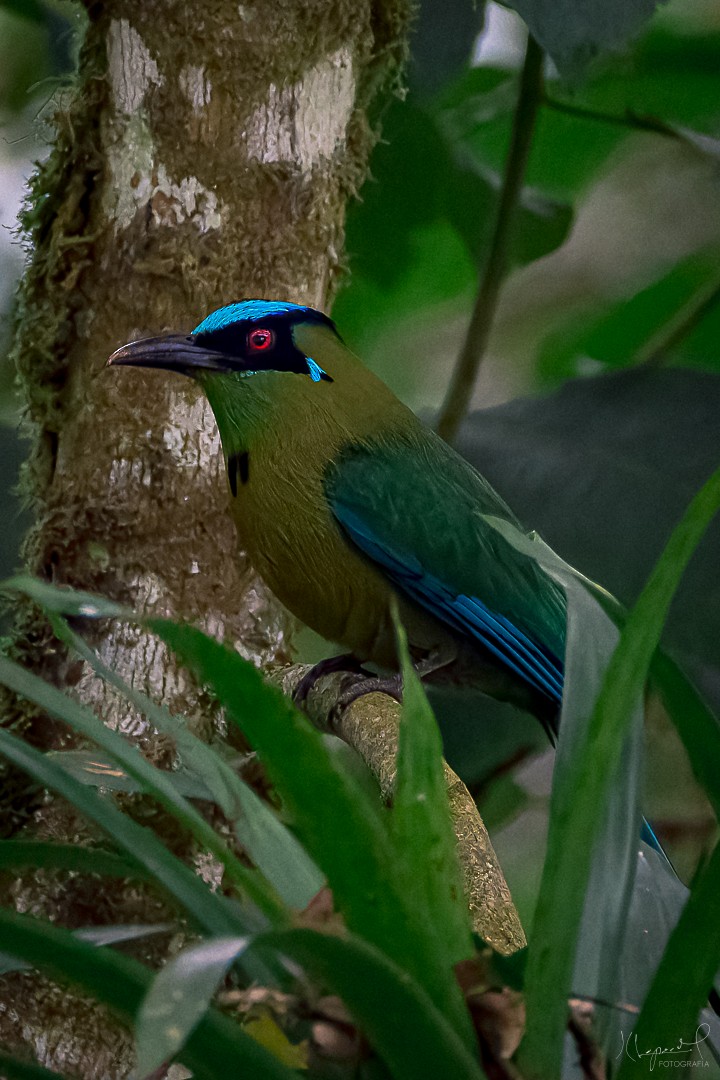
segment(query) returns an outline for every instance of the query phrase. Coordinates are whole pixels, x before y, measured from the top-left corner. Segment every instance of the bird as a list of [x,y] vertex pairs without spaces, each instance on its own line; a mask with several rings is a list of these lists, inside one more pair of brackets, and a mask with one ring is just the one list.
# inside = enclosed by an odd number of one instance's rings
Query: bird
[[316,667],[311,678],[331,669],[363,670],[367,662],[390,672],[398,667],[393,611],[397,607],[418,672],[429,681],[475,685],[498,698],[513,701],[534,712],[554,740],[562,692],[567,603],[561,586],[532,558],[488,522],[495,518],[524,536],[519,520],[484,478],[408,408],[348,348],[330,317],[315,308],[288,302],[251,299],[225,305],[205,317],[189,335],[171,334],[130,342],[113,353],[108,364],[160,368],[192,377],[202,387],[214,412],[224,453],[232,513],[242,548],[271,591],[301,621],[329,641],[340,643],[348,652]]
[[[473,686],[526,707],[540,720],[553,743],[558,738],[563,694],[568,612],[567,593],[544,559],[532,555],[540,546],[485,478],[402,403],[348,348],[330,317],[313,307],[279,300],[245,299],[211,311],[190,334],[174,333],[127,342],[111,355],[107,364],[161,369],[191,377],[201,386],[214,413],[222,444],[232,514],[242,549],[276,597],[307,626],[349,651],[314,666],[310,676],[345,668],[368,675],[363,665],[371,663],[382,671],[398,672],[396,612],[404,626],[414,666],[425,680]],[[656,915],[657,896],[664,897],[675,922],[687,894],[649,823],[643,818],[641,837],[655,853],[650,864],[640,849],[647,876],[633,885],[635,938],[644,941]],[[603,937],[593,933],[587,948],[588,994],[601,992]],[[351,694],[384,687],[381,677],[360,678]],[[569,574],[582,577],[547,548],[542,549]],[[596,584],[582,580],[607,602],[617,602]],[[655,967],[649,960],[644,976],[647,984]],[[650,873],[652,889],[642,884]]]

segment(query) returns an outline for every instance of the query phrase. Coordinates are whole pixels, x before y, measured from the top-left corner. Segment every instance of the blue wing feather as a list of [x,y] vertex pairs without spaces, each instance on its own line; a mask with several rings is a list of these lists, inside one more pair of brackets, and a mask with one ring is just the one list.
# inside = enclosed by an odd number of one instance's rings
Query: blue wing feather
[[[336,502],[333,507],[336,517],[352,541],[369,557],[379,564],[399,588],[441,621],[476,640],[530,685],[561,704],[563,689],[563,668],[559,660],[540,647],[503,616],[492,611],[478,598],[454,593],[434,575],[425,571],[415,557],[397,553],[379,539],[373,531],[356,512]],[[647,820],[643,817],[641,838],[667,861],[667,856]]]
[[357,513],[336,501],[333,506],[336,517],[352,541],[367,555],[384,568],[388,576],[401,590],[445,624],[477,641],[526,682],[559,704],[562,697],[563,675],[562,664],[503,616],[491,610],[477,597],[455,593],[436,576],[426,571],[414,557],[394,551],[388,544],[381,541],[377,535]]

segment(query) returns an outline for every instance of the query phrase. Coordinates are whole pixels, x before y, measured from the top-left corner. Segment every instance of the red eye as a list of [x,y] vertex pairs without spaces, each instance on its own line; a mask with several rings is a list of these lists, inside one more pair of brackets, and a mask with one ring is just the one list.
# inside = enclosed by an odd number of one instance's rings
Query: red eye
[[272,330],[265,328],[258,328],[250,331],[247,338],[247,342],[249,350],[255,352],[265,351],[273,346],[275,339],[275,334]]

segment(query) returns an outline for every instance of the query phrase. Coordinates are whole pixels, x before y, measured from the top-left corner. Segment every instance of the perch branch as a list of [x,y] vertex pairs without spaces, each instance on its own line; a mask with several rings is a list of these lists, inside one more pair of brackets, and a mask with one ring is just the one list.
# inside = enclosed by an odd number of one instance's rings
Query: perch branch
[[[526,945],[524,932],[486,829],[470,793],[457,775],[445,763],[444,768],[450,808],[458,845],[458,853],[474,931],[498,952],[509,954]],[[341,711],[337,708],[338,697],[353,676],[340,673],[326,676],[318,680],[303,706],[307,715],[320,730],[338,736],[360,755],[377,781],[384,801],[391,802],[395,782],[400,716],[400,707],[394,699],[383,693],[372,693],[359,698]],[[271,673],[271,680],[291,697],[308,669],[308,665],[294,665]]]

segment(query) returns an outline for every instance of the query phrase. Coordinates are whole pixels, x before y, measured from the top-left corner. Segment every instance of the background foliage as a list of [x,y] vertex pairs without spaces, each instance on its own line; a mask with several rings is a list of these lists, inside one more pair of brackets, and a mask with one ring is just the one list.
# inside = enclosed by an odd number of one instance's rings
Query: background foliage
[[[460,447],[524,519],[570,562],[632,604],[693,495],[720,463],[720,358],[717,348],[720,316],[720,13],[711,0],[675,0],[656,9],[652,2],[509,4],[525,18],[549,58],[532,148],[507,251],[507,274]],[[444,396],[492,239],[517,96],[526,30],[510,8],[422,0],[406,97],[387,108],[369,179],[347,219],[349,274],[332,313],[349,343],[412,407],[432,417]],[[423,853],[411,868],[396,866],[403,819],[357,830],[358,851],[368,844],[363,874],[318,848],[312,824],[303,822],[303,794],[283,789],[293,778],[277,774],[278,789],[293,803],[293,823],[308,852],[282,830],[274,832],[282,854],[273,856],[262,844],[252,855],[260,874],[247,882],[235,866],[238,889],[247,890],[278,936],[248,951],[248,940],[268,931],[267,922],[211,902],[203,928],[230,943],[196,965],[210,974],[205,1002],[233,963],[275,965],[284,956],[315,967],[331,985],[342,969],[371,971],[400,1002],[399,971],[413,969],[416,998],[406,1007],[425,1010],[427,1038],[410,1062],[398,1049],[403,1030],[385,1031],[378,1012],[337,985],[395,1076],[434,1076],[437,1060],[454,1061],[453,1075],[477,1075],[454,985],[448,980],[438,1002],[442,950],[455,955],[468,929],[449,905],[445,938],[426,940],[426,913],[407,911],[401,876],[421,873]],[[0,149],[0,294],[2,347],[9,341],[14,283],[21,268],[20,248],[11,231],[21,188],[33,157],[43,154],[42,112],[62,102],[64,82],[72,71],[75,9],[52,3],[0,4],[0,98],[5,134]],[[542,732],[499,705],[479,741],[466,710],[437,701],[449,759],[473,782],[523,918],[529,921],[537,896],[547,818],[548,768],[528,755],[543,747]],[[699,544],[665,622],[664,639],[716,707],[720,706],[718,523]],[[651,749],[649,810],[688,878],[709,853],[715,833],[714,815],[679,755],[677,738],[660,717]],[[330,877],[350,928],[358,934],[338,960],[290,932],[271,858],[294,867],[289,889]],[[0,362],[0,577],[14,570],[23,523],[17,484],[19,407],[9,366]],[[63,955],[61,970],[93,971],[88,944],[8,923],[30,963],[51,946]],[[194,1034],[187,1058],[201,1063],[208,1038],[222,1049],[218,1071],[256,1050],[210,1013]],[[192,920],[205,902],[180,867],[166,863],[163,882]],[[147,976],[119,963],[106,977],[125,981],[124,1013],[135,1016]],[[364,901],[357,881],[390,880],[399,879],[388,891],[387,925]],[[164,794],[174,804],[218,779],[192,759],[188,790]],[[73,788],[57,762],[35,762],[36,776]],[[198,640],[177,648],[195,666],[211,660]],[[141,1046],[147,1071],[159,1027],[150,1023]],[[708,896],[717,874],[717,851],[700,884]],[[341,814],[343,804],[330,763],[324,775]],[[73,798],[102,803],[77,780]],[[663,1024],[670,995],[653,990]],[[124,854],[142,874],[142,846]],[[360,793],[354,792],[355,806],[373,822]],[[441,903],[429,884],[423,903]],[[59,859],[59,854],[35,851],[34,859]],[[703,926],[703,895],[693,917]],[[260,1067],[292,1075],[264,1059]],[[415,933],[407,939],[398,915]],[[442,810],[433,819],[442,837]]]

